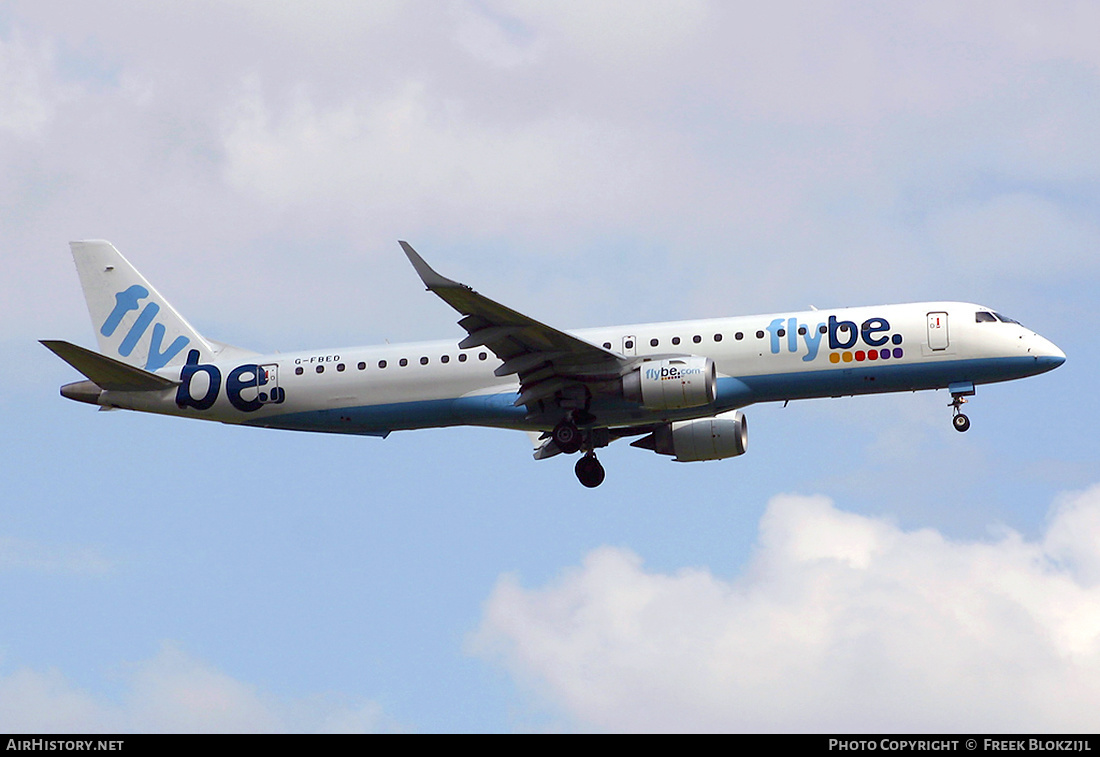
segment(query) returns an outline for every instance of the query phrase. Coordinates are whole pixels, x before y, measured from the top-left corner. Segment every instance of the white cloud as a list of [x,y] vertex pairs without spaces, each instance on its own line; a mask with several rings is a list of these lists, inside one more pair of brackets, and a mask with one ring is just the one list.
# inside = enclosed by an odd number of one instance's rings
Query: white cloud
[[116,700],[72,685],[56,668],[41,672],[25,668],[0,676],[0,730],[25,733],[198,732],[370,732],[395,730],[395,725],[375,702],[352,702],[340,697],[316,697],[297,700],[284,700],[237,679],[183,652],[175,644],[165,644],[155,657],[126,667],[118,676],[124,682],[123,692]]
[[473,647],[480,655],[497,657],[518,678],[580,724],[613,730],[990,731],[1087,731],[1095,729],[1095,703],[1100,697],[1100,590],[1095,549],[1100,540],[1100,485],[1064,499],[1054,511],[1046,536],[1032,543],[1011,532],[985,542],[952,542],[934,530],[903,531],[889,521],[842,512],[824,497],[781,495],[772,499],[761,523],[756,557],[742,575],[728,581],[701,569],[684,569],[670,575],[644,571],[640,557],[623,548],[598,548],[547,588],[525,590],[514,575],[501,578],[488,601]]
[[41,47],[34,49],[17,37],[12,40],[0,39],[0,134],[5,132],[16,137],[25,139],[36,135],[52,117],[55,105],[48,93],[44,73],[50,64],[50,57],[47,51]]
[[485,122],[467,110],[461,102],[430,95],[422,85],[411,81],[399,93],[385,100],[351,97],[336,105],[320,106],[304,91],[299,91],[288,108],[274,109],[263,97],[258,86],[250,84],[238,104],[227,113],[225,132],[225,178],[235,189],[280,206],[309,208],[315,217],[343,218],[374,217],[395,227],[431,223],[475,234],[552,230],[563,217],[590,224],[614,224],[638,214],[661,177],[639,136],[573,116],[552,116],[506,127]]

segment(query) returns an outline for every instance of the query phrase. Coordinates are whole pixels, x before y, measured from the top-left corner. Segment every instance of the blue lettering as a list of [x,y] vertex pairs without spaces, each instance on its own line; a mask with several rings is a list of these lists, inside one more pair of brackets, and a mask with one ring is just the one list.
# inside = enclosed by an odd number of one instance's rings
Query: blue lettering
[[807,362],[814,360],[818,352],[822,335],[820,329],[823,324],[819,324],[811,328],[807,327],[806,333],[803,336],[808,352],[802,359]]
[[772,353],[777,354],[780,352],[779,331],[783,326],[785,319],[777,318],[770,323],[766,329],[769,333],[771,337],[770,344]]
[[138,302],[149,295],[149,290],[139,285],[133,285],[124,291],[116,293],[116,305],[102,325],[101,334],[108,337],[112,335],[127,312],[138,309]]
[[141,337],[147,329],[153,319],[159,311],[160,307],[155,303],[148,303],[136,320],[118,349],[119,354],[123,356],[129,356]]
[[879,347],[886,343],[889,339],[888,335],[877,336],[878,333],[889,330],[890,326],[887,320],[883,318],[872,318],[863,323],[861,329],[863,341],[868,345],[874,347]]
[[[259,398],[248,400],[241,397],[241,390],[248,388],[256,388],[267,383],[266,372],[253,363],[239,366],[231,371],[226,380],[227,397],[232,405],[243,412],[252,412],[262,407],[263,403]],[[250,378],[242,379],[243,375]]]
[[789,318],[787,324],[787,331],[788,351],[795,352],[798,350],[798,345],[797,322],[795,318]]
[[[197,364],[200,356],[199,351],[194,349],[189,352],[185,365],[181,369],[180,378],[181,382],[176,395],[176,403],[181,408],[189,406],[199,410],[209,409],[215,402],[220,391],[221,375],[216,366]],[[191,396],[191,380],[196,373],[206,373],[208,380],[208,385],[206,393],[202,398],[196,399]]]
[[182,335],[177,337],[163,353],[160,349],[166,330],[162,324],[158,323],[154,325],[151,339],[149,353],[145,369],[149,371],[155,371],[169,363],[173,357],[177,354],[191,341]]
[[[830,349],[848,349],[855,345],[859,338],[859,334],[854,323],[850,321],[837,321],[835,316],[829,315],[828,326],[829,345]],[[837,331],[845,331],[849,337],[846,341],[842,342],[838,336]]]

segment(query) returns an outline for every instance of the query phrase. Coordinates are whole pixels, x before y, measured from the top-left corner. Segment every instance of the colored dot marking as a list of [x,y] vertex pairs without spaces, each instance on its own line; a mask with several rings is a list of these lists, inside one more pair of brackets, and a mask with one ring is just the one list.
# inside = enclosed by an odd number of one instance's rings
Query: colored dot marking
[[855,352],[854,358],[857,362],[861,362],[865,360],[866,356],[864,350],[859,350]]
[[881,359],[885,360],[891,358],[891,351],[887,348],[883,348],[880,353]]
[[850,362],[853,360],[853,356],[851,352],[845,351],[842,356],[843,362]]
[[839,363],[841,358],[839,353],[834,352],[829,355],[830,362],[835,363]]
[[903,356],[903,352],[902,348],[898,347],[893,349],[893,358],[900,358]]
[[867,356],[867,360],[877,360],[879,356],[878,350],[873,349],[868,351]]
[[902,344],[903,339],[901,334],[894,334],[892,337],[893,344],[898,345]]

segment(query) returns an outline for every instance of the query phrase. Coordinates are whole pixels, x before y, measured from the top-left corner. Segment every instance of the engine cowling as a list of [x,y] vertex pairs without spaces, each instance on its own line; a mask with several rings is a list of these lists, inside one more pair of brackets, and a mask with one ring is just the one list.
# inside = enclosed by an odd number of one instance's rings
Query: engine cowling
[[712,359],[704,357],[686,357],[649,361],[623,377],[623,395],[629,400],[639,403],[648,409],[657,410],[671,410],[698,407],[712,403],[716,395],[716,369]]
[[744,454],[747,449],[747,420],[741,411],[734,411],[718,417],[675,422],[661,426],[653,433],[633,443],[633,446],[651,449],[660,454],[673,456],[676,461],[685,462],[723,459]]

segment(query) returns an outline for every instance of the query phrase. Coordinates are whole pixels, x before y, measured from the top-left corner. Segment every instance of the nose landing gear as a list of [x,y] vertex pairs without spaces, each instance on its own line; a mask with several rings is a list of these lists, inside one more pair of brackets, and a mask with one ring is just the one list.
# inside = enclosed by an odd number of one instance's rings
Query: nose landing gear
[[967,402],[966,396],[971,396],[975,394],[974,386],[972,382],[952,383],[949,387],[953,401],[948,406],[953,408],[954,413],[952,421],[954,428],[960,432],[965,432],[970,428],[971,422],[967,415],[961,413],[961,406]]
[[956,412],[953,418],[952,422],[955,429],[960,432],[964,432],[968,430],[971,424],[968,416],[959,412],[956,406]]

